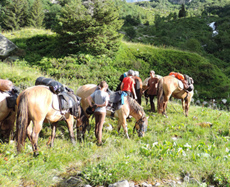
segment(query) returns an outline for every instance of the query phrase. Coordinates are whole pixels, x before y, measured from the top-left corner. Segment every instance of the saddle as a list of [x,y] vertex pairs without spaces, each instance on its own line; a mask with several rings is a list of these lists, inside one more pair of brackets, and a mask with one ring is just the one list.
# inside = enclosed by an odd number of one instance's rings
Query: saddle
[[14,86],[13,87],[11,90],[12,91],[9,91],[5,92],[9,95],[6,97],[7,105],[7,106],[9,109],[13,109],[13,111],[15,111],[16,101],[17,98],[19,94],[19,88],[18,88]]
[[62,114],[62,112],[69,109],[70,110],[70,114],[76,117],[79,117],[79,112],[78,107],[80,104],[81,98],[71,93],[67,92],[62,92],[58,94],[53,94],[53,100],[52,105],[55,110],[60,110]]
[[110,98],[109,103],[107,107],[107,110],[111,111],[111,115],[113,118],[115,111],[120,109],[124,103],[124,96],[128,96],[126,95],[128,94],[122,91],[118,91],[116,92],[110,91],[109,96],[110,94]]

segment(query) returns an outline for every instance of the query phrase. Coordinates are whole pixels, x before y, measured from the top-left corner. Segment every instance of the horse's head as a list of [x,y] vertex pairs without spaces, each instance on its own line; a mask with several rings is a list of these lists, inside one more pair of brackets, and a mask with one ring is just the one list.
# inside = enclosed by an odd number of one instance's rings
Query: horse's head
[[135,128],[137,132],[139,137],[143,137],[144,136],[146,131],[147,131],[148,121],[148,117],[144,117],[146,116],[143,117],[136,122],[134,127],[133,132],[135,131]]

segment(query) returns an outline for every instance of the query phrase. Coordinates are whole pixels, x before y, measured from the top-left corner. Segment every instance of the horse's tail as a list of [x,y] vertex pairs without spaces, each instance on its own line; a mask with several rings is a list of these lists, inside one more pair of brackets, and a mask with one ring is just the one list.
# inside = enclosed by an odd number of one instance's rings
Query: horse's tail
[[163,109],[164,93],[163,86],[163,79],[164,78],[160,79],[158,83],[157,94],[157,107],[158,113],[162,113],[161,112]]
[[16,132],[17,150],[19,152],[21,152],[22,148],[23,145],[24,147],[26,137],[27,127],[29,122],[28,117],[28,101],[26,97],[26,93],[24,92],[23,92],[20,97],[19,100],[17,113],[16,128]]
[[135,79],[135,85],[136,83],[135,88],[135,89],[137,97],[137,102],[141,105],[142,90],[142,83],[139,79]]

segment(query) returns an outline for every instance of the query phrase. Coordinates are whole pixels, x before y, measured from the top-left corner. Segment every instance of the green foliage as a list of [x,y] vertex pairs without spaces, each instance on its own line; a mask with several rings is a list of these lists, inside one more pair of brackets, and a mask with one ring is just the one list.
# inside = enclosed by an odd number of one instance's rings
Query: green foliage
[[35,0],[31,8],[28,20],[28,25],[36,28],[39,28],[43,26],[44,14],[44,10],[42,6],[42,1],[40,0]]
[[187,50],[188,49],[190,51],[197,52],[198,54],[201,50],[201,45],[197,39],[193,38],[189,39],[185,44]]
[[4,22],[4,27],[8,29],[15,30],[13,29],[17,30],[21,27],[25,27],[27,23],[28,7],[29,9],[27,0],[8,0],[6,1],[6,5],[4,8],[4,17],[3,24]]
[[98,0],[93,3],[88,3],[90,2],[84,4],[80,1],[74,1],[74,0],[67,4],[63,7],[58,19],[58,24],[55,30],[58,33],[65,36],[72,48],[74,48],[79,51],[86,51],[97,55],[102,54],[109,54],[117,50],[121,40],[122,35],[117,32],[122,26],[122,21],[118,20],[119,16],[118,12],[114,6],[112,1],[100,1]]
[[[21,63],[41,70],[46,74],[55,78],[55,79],[62,80],[68,84],[72,81],[79,85],[90,83],[98,84],[102,79],[108,82],[110,89],[115,90],[119,82],[119,76],[129,69],[133,69],[139,72],[142,80],[149,76],[149,70],[154,69],[156,73],[163,76],[168,75],[170,71],[175,71],[187,74],[193,78],[195,82],[195,88],[197,92],[193,98],[200,99],[219,99],[228,97],[229,87],[230,83],[226,75],[229,75],[229,69],[223,61],[217,60],[211,55],[205,58],[197,54],[173,49],[158,48],[148,45],[129,43],[122,43],[122,44],[114,57],[112,58],[106,55],[96,56],[79,52],[73,55],[68,54],[59,43],[59,37],[54,33],[35,34],[31,36],[29,30],[21,30],[24,39],[22,41],[16,31],[13,35],[9,34],[8,36],[18,36],[12,41],[27,52],[23,62]],[[198,41],[191,39],[185,47],[191,50],[198,50],[199,46]],[[33,34],[38,31],[33,30]],[[222,68],[218,69],[217,65]],[[28,39],[24,38],[28,35]],[[223,68],[225,71],[221,72]]]

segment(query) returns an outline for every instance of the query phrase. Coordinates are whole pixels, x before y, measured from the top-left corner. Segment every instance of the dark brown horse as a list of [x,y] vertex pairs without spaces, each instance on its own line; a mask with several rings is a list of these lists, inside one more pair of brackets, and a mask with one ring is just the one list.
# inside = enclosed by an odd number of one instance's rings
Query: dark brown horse
[[162,113],[163,115],[167,116],[166,113],[167,103],[169,100],[171,96],[178,99],[181,99],[182,103],[182,107],[185,115],[186,117],[188,116],[188,112],[191,100],[194,94],[194,92],[193,91],[189,92],[187,92],[180,87],[179,84],[180,84],[179,80],[172,76],[166,76],[159,80],[158,85],[158,97],[157,101],[158,107],[158,113]]
[[[121,107],[120,109],[116,110],[114,116],[118,118],[118,132],[120,131],[121,125],[123,128],[127,138],[129,138],[126,119],[129,115],[133,116],[136,120],[136,125],[135,123],[134,129],[136,129],[139,137],[142,137],[147,129],[148,121],[148,117],[146,117],[145,113],[142,107],[133,99],[129,97],[124,97],[124,103]],[[97,86],[98,85],[90,84],[89,84],[79,87],[76,93],[77,96],[81,97],[81,105],[83,109],[85,112],[89,105],[86,98],[90,95],[96,90]],[[111,111],[107,109],[106,114],[107,116],[111,116]]]
[[7,97],[11,97],[10,96],[8,93],[4,92],[0,92],[0,129],[1,139],[4,141],[8,141],[12,132],[13,132],[16,115],[16,108],[8,108],[7,103]]
[[28,136],[32,144],[33,151],[35,156],[38,155],[38,147],[37,143],[40,132],[42,128],[43,122],[50,122],[52,126],[51,141],[51,146],[53,146],[54,139],[56,130],[56,126],[58,122],[64,120],[67,124],[69,130],[70,138],[73,144],[75,144],[75,139],[73,131],[74,117],[78,119],[81,123],[81,118],[84,113],[81,109],[80,103],[78,103],[77,110],[78,111],[76,116],[73,116],[71,111],[69,109],[60,111],[59,104],[59,100],[56,95],[51,92],[48,87],[44,86],[34,86],[27,89],[20,93],[17,99],[18,110],[17,115],[16,127],[17,127],[16,131],[17,149],[20,153],[25,142],[26,134]]

